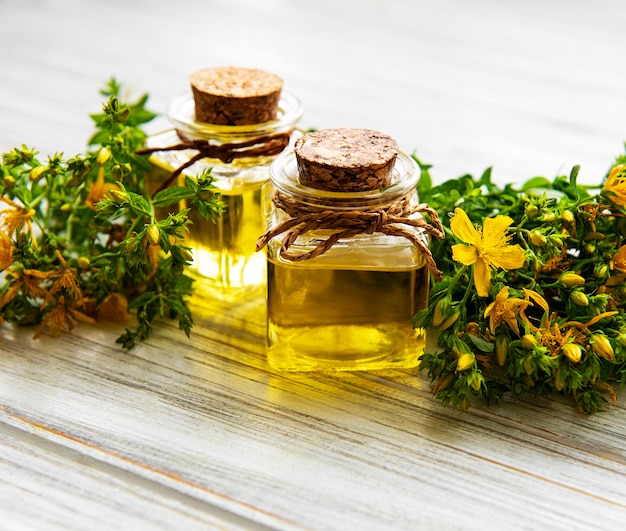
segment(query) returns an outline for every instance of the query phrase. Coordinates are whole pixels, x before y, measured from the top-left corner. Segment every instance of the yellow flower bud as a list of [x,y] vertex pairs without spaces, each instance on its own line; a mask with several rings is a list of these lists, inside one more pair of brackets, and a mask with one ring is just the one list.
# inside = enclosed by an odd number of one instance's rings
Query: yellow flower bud
[[60,208],[61,211],[65,213],[68,213],[72,211],[72,205],[69,203],[64,203]]
[[563,235],[551,234],[548,238],[548,239],[552,244],[556,246],[561,247],[563,246],[563,238],[567,235]]
[[41,176],[44,172],[46,167],[42,166],[35,166],[37,167],[33,168],[29,174],[29,180],[32,182],[36,182]]
[[550,223],[555,221],[556,219],[556,215],[552,212],[545,212],[542,217],[542,221]]
[[577,274],[568,272],[562,274],[559,280],[566,287],[573,287],[583,285],[585,284],[585,279],[581,276]]
[[598,264],[594,269],[594,277],[600,279],[604,278],[608,275],[609,269],[607,265],[605,264]]
[[130,164],[126,163],[122,164],[115,164],[111,169],[113,175],[116,180],[123,180],[124,176],[129,174],[131,170]]
[[572,211],[570,210],[564,210],[561,214],[561,220],[567,223],[572,223],[575,221],[575,217]]
[[525,334],[522,338],[521,340],[522,346],[525,350],[532,350],[537,343],[537,341],[533,334]]
[[448,388],[454,377],[454,373],[450,373],[443,378],[439,378],[435,384],[433,391],[435,395],[436,394]]
[[477,371],[473,371],[470,377],[470,384],[474,391],[478,392],[484,382],[484,378],[482,374],[481,374]]
[[574,304],[578,306],[585,307],[589,305],[589,300],[587,296],[582,291],[576,290],[570,294],[570,299]]
[[80,256],[77,260],[77,267],[84,270],[88,268],[90,264],[90,260],[89,258],[84,256]]
[[118,204],[121,204],[129,201],[129,197],[127,193],[124,191],[119,190],[115,189],[109,189],[107,193],[109,194],[114,202]]
[[435,326],[439,326],[448,316],[449,311],[450,307],[450,301],[446,296],[438,301],[435,307],[433,314],[433,320],[432,324]]
[[545,236],[542,233],[535,229],[536,230],[531,230],[529,234],[529,238],[532,244],[539,247],[545,246],[547,244],[547,240]]
[[110,149],[106,147],[102,147],[99,152],[96,158],[96,162],[98,165],[102,165],[106,163],[110,158],[111,157],[111,153]]
[[459,341],[461,342],[457,342],[452,346],[452,350],[457,359],[461,357],[463,354],[472,353],[472,351],[468,344],[463,341]]
[[[139,245],[139,242],[135,239],[130,239],[132,240],[127,240],[125,243],[125,251],[129,253],[132,253],[136,251]],[[118,261],[118,263],[123,263],[120,261]]]
[[188,262],[189,262],[193,261],[193,255],[190,250],[189,250],[185,248],[181,248],[180,253],[181,251],[181,256]]
[[466,353],[461,355],[457,362],[456,370],[460,372],[460,371],[464,371],[472,367],[475,361],[475,357],[473,353]]
[[616,361],[613,348],[607,336],[603,334],[592,334],[590,341],[593,352],[597,355],[609,361],[614,362]]
[[160,236],[160,231],[157,225],[153,224],[147,227],[146,233],[148,240],[149,241],[151,245],[157,245],[159,244]]
[[564,365],[560,365],[558,369],[554,372],[554,381],[555,387],[557,391],[561,391],[565,387],[566,379],[566,373],[567,367]]
[[578,344],[572,343],[567,343],[562,346],[561,350],[568,359],[574,363],[579,362],[582,356],[582,348]]
[[584,236],[583,240],[586,241],[599,240],[603,240],[604,238],[604,234],[599,232],[593,231],[591,231]]
[[618,398],[612,386],[605,382],[597,382],[594,384],[594,388],[595,388],[602,393],[607,394],[608,394],[613,402],[617,402]]
[[504,365],[508,351],[508,340],[506,336],[501,335],[496,338],[495,347],[496,359],[499,365],[502,366]]
[[532,204],[528,204],[525,208],[525,212],[528,217],[532,219],[536,217],[538,215],[539,211],[538,207],[537,206]]
[[623,347],[626,347],[626,331],[623,331],[618,335],[617,340]]
[[122,122],[126,121],[127,120],[129,116],[131,111],[130,108],[126,107],[120,112],[119,117]]
[[439,327],[439,331],[443,331],[445,330],[454,324],[458,319],[460,315],[460,311],[456,310],[448,317],[443,322]]
[[532,357],[529,355],[524,359],[523,363],[524,371],[525,371],[527,375],[529,375],[533,374],[535,370],[535,366],[534,366]]
[[14,177],[10,175],[7,175],[7,176],[3,178],[2,183],[3,187],[7,189],[11,189],[15,187],[16,181]]

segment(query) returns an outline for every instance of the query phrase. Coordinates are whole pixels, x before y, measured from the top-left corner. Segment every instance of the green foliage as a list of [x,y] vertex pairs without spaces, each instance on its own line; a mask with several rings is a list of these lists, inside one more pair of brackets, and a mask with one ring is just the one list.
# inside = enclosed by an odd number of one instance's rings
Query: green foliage
[[37,326],[36,337],[46,330],[53,335],[74,327],[76,321],[94,322],[105,318],[129,323],[131,312],[135,314],[136,326],[127,329],[117,342],[128,348],[149,337],[154,321],[163,318],[178,318],[180,329],[188,335],[194,323],[187,302],[193,284],[186,271],[192,256],[184,241],[188,223],[187,210],[181,210],[163,219],[156,219],[156,208],[175,204],[184,199],[212,218],[220,215],[221,207],[210,172],[193,179],[187,178],[185,184],[166,189],[151,199],[145,185],[151,169],[147,156],[136,153],[147,137],[142,127],[156,115],[146,108],[148,96],[143,94],[135,103],[125,104],[120,101],[121,85],[112,78],[101,92],[107,98],[100,113],[92,115],[96,130],[89,140],[90,151],[64,160],[60,153],[41,161],[35,150],[23,145],[5,154],[0,165],[0,200],[3,206],[0,221],[0,321]]
[[[436,209],[444,224],[446,239],[432,242],[433,255],[444,274],[442,282],[432,281],[429,307],[415,316],[413,325],[426,328],[436,337],[437,349],[421,356],[421,367],[434,381],[434,395],[446,405],[465,410],[477,399],[490,403],[506,395],[521,399],[528,394],[541,395],[560,393],[571,396],[581,412],[593,413],[603,408],[607,396],[616,399],[611,383],[626,383],[626,287],[626,208],[621,202],[623,188],[615,195],[609,188],[624,187],[624,182],[587,187],[577,184],[578,167],[551,180],[544,177],[533,177],[518,187],[511,184],[499,185],[493,182],[490,168],[477,179],[468,174],[434,186],[428,171],[430,167],[415,158],[421,168],[420,199]],[[455,209],[462,209],[479,231],[486,219],[509,215],[508,244],[521,246],[526,257],[524,265],[516,270],[491,267],[491,288],[487,297],[479,297],[474,287],[474,265],[463,265],[452,258],[451,247],[465,243],[451,230],[450,220]],[[458,370],[457,363],[468,352],[476,361],[468,368]],[[625,163],[626,156],[619,156],[614,165]],[[485,250],[476,248],[477,256]]]

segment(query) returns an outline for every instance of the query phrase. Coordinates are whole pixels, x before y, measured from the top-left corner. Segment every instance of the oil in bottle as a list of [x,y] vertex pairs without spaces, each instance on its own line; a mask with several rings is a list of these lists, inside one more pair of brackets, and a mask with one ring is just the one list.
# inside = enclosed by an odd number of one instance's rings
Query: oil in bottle
[[259,241],[259,246],[267,245],[268,277],[267,308],[267,352],[269,364],[276,369],[289,371],[362,370],[415,367],[424,348],[426,331],[412,327],[411,318],[427,305],[430,270],[424,254],[428,252],[428,223],[422,223],[415,188],[419,173],[413,160],[397,150],[395,143],[387,136],[370,130],[340,129],[307,134],[296,142],[295,149],[278,157],[271,168],[271,182],[266,195],[268,230]]
[[[221,300],[234,301],[263,291],[266,284],[266,261],[255,250],[255,240],[265,223],[261,203],[261,188],[269,180],[269,166],[275,156],[288,146],[296,134],[295,127],[302,114],[302,105],[296,97],[282,89],[282,79],[273,74],[253,69],[230,67],[218,67],[195,72],[190,76],[191,92],[173,99],[167,112],[173,128],[148,138],[148,147],[155,152],[151,158],[153,166],[151,189],[159,190],[168,175],[195,159],[170,185],[183,184],[185,177],[196,178],[209,168],[215,190],[223,206],[223,213],[215,219],[205,219],[195,205],[182,201],[178,208],[190,208],[188,215],[191,222],[185,244],[191,248],[198,288]],[[179,146],[179,149],[157,150],[169,146]],[[165,217],[168,212],[163,210],[157,214]]]

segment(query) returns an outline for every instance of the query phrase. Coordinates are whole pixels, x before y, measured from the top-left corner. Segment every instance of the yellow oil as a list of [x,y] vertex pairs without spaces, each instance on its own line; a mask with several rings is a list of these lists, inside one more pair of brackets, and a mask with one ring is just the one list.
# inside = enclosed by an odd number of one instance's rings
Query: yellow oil
[[256,186],[246,188],[244,192],[221,191],[221,200],[224,206],[223,214],[214,221],[204,219],[197,209],[191,208],[188,218],[192,221],[186,243],[191,248],[194,258],[193,265],[203,284],[222,300],[235,300],[249,295],[264,288],[266,280],[266,260],[264,254],[255,251],[256,240],[265,228],[261,204],[261,183]]
[[359,269],[358,264],[340,267],[331,262],[327,268],[316,264],[278,262],[268,259],[268,362],[276,369],[289,371],[342,370],[367,370],[416,367],[425,344],[425,331],[412,328],[411,317],[427,304],[429,276],[422,262],[418,267],[399,269],[391,267],[376,269]]
[[[170,213],[186,207],[190,208],[188,216],[191,222],[184,244],[191,248],[193,259],[191,272],[196,278],[196,287],[207,295],[223,301],[236,301],[242,298],[262,293],[266,284],[266,262],[264,254],[255,252],[256,238],[265,231],[265,220],[261,205],[261,188],[269,176],[267,166],[271,160],[267,156],[253,159],[240,159],[226,166],[218,161],[204,160],[205,165],[210,166],[215,163],[216,188],[224,208],[223,214],[215,220],[205,219],[193,205],[180,204],[159,209],[156,213],[158,219],[163,219]],[[152,169],[146,183],[146,191],[152,195],[173,170],[185,161],[186,152],[155,154],[150,158]],[[177,141],[170,131],[154,138],[155,145],[172,145]],[[184,184],[183,174],[175,184]]]

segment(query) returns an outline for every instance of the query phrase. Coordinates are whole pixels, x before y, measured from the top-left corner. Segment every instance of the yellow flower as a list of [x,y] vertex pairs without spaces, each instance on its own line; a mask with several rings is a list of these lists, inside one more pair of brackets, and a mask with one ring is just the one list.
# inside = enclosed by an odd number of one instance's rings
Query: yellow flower
[[8,236],[12,236],[15,231],[26,225],[32,235],[32,225],[31,218],[35,215],[36,211],[33,209],[27,209],[23,206],[20,205],[5,197],[0,197],[0,201],[5,203],[11,207],[0,211],[0,225],[6,232]]
[[13,263],[13,253],[14,247],[13,243],[11,239],[4,231],[0,231],[0,271],[3,271]]
[[82,306],[84,302],[82,293],[78,285],[76,277],[76,271],[68,267],[66,261],[57,248],[56,254],[61,264],[61,268],[48,271],[42,275],[50,279],[55,278],[55,279],[46,296],[42,304],[42,308],[59,292],[64,292],[69,295],[74,299]]
[[602,194],[606,196],[613,203],[618,206],[626,206],[626,165],[620,165],[613,167],[606,182],[602,190]]
[[96,204],[100,201],[107,195],[112,198],[112,193],[120,191],[120,187],[117,184],[105,182],[104,168],[100,167],[97,178],[94,182],[90,184],[88,196],[85,200],[85,204],[94,210],[96,210]]
[[626,273],[626,245],[623,245],[612,258],[610,262],[611,267],[623,273]]
[[457,244],[452,247],[453,259],[466,266],[474,265],[474,279],[479,297],[487,297],[491,284],[491,273],[490,268],[495,267],[509,270],[522,267],[525,260],[525,253],[519,245],[508,245],[509,236],[505,232],[512,223],[512,218],[500,214],[494,218],[486,218],[482,230],[474,227],[465,212],[461,209],[457,208],[450,222],[450,226],[455,236],[469,245]]
[[484,317],[489,317],[490,321],[490,328],[492,333],[495,334],[495,331],[502,322],[506,322],[515,333],[519,335],[519,329],[517,319],[518,314],[523,315],[522,310],[531,304],[530,301],[517,298],[509,298],[509,286],[504,286],[497,295],[495,301],[490,304],[485,310]]
[[72,331],[75,326],[74,320],[92,324],[97,323],[94,319],[79,311],[70,307],[66,304],[64,296],[61,295],[55,305],[45,316],[41,324],[33,336],[34,339],[39,338],[46,328],[51,336],[59,336],[65,330]]

